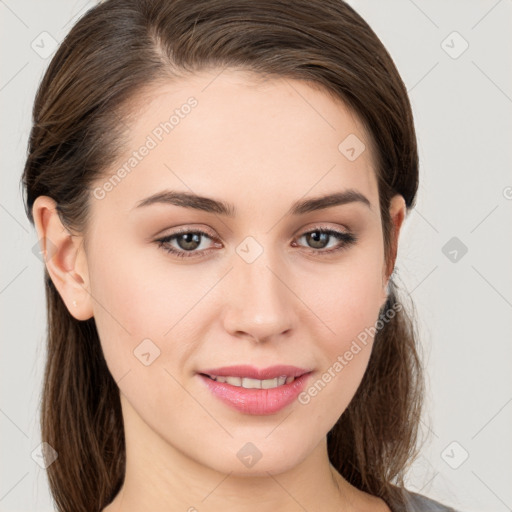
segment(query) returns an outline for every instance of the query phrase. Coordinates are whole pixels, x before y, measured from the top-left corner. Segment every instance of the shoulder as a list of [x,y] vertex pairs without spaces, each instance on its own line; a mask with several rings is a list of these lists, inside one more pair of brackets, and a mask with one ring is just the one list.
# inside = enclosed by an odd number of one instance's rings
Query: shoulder
[[395,512],[460,512],[437,501],[415,492],[405,491],[406,504],[404,508]]

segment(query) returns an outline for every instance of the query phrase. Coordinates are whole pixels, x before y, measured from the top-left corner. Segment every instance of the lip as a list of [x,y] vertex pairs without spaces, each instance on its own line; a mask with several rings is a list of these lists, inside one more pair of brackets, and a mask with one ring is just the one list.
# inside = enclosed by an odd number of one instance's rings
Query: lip
[[199,373],[215,376],[225,376],[244,377],[262,380],[271,379],[282,376],[288,376],[299,377],[304,374],[309,372],[309,370],[289,365],[276,365],[269,367],[260,369],[249,365],[238,365],[232,366],[202,370]]
[[[298,396],[303,390],[312,372],[295,367],[283,365],[270,367],[262,370],[248,366],[225,367],[201,372],[198,375],[212,394],[225,404],[242,413],[253,415],[268,415],[277,413],[295,401]],[[286,375],[296,377],[293,382],[270,389],[249,389],[215,381],[203,374],[209,374],[217,376],[232,376],[253,378],[263,380]]]

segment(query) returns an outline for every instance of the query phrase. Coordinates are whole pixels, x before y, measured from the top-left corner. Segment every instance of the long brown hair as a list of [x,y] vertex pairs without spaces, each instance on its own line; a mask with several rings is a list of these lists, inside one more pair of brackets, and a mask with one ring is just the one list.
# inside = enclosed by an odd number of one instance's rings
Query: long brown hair
[[[228,67],[254,71],[260,75],[306,80],[344,102],[357,115],[367,129],[375,158],[386,260],[391,261],[395,249],[391,247],[392,224],[388,211],[391,196],[401,193],[409,211],[414,205],[418,184],[418,157],[413,117],[407,91],[388,52],[371,28],[350,6],[340,0],[106,0],[88,11],[73,27],[53,57],[39,87],[33,109],[33,121],[23,178],[26,213],[33,224],[32,207],[37,196],[46,195],[54,199],[62,222],[71,230],[86,234],[92,185],[117,158],[126,138],[130,101],[146,87],[158,81],[172,81],[187,73],[217,67]],[[71,316],[45,269],[48,322],[47,353],[41,409],[42,438],[58,452],[58,459],[46,469],[51,491],[59,512],[99,511],[111,502],[122,486],[125,469],[125,442],[119,390],[105,363],[94,319],[79,322]],[[396,314],[377,332],[367,370],[352,401],[327,436],[329,459],[342,476],[357,488],[384,499],[392,508],[402,503],[405,471],[418,452],[417,440],[424,386],[413,317],[399,301],[394,269],[386,309],[394,308]]]

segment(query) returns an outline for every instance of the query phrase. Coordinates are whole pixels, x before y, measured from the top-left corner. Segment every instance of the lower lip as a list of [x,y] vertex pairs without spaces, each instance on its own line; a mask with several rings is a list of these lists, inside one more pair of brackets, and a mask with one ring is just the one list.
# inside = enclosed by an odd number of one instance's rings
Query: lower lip
[[198,374],[203,381],[212,393],[222,401],[240,412],[255,415],[266,415],[273,414],[283,409],[294,401],[304,388],[307,380],[311,373],[307,373],[297,378],[292,382],[272,389],[248,389],[224,383],[218,382],[203,375]]

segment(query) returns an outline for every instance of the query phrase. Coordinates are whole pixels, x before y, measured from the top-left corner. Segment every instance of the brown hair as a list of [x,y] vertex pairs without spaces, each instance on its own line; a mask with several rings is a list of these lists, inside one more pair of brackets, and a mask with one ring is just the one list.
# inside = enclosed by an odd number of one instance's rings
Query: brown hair
[[[391,196],[401,193],[409,210],[413,207],[418,186],[418,156],[412,112],[405,87],[388,52],[371,28],[350,6],[339,0],[195,0],[108,0],[89,10],[74,26],[56,52],[42,80],[35,99],[27,159],[22,179],[26,191],[25,209],[33,224],[32,207],[37,196],[46,195],[54,199],[62,222],[71,231],[86,233],[92,185],[114,162],[126,141],[130,101],[149,85],[209,68],[228,66],[262,75],[304,80],[343,101],[363,122],[374,150],[386,259],[390,263],[397,250],[390,243],[393,228],[388,212]],[[50,487],[59,511],[99,511],[112,501],[123,483],[125,467],[125,441],[119,392],[104,359],[94,320],[78,321],[71,316],[45,269],[48,322],[47,354],[41,410],[42,439],[58,451],[58,459],[47,468]],[[327,436],[330,462],[355,487],[384,499],[391,508],[402,503],[405,471],[417,452],[417,438],[424,387],[413,319],[401,306],[396,283],[391,279],[387,308],[397,312],[377,333],[367,369],[353,400]]]

